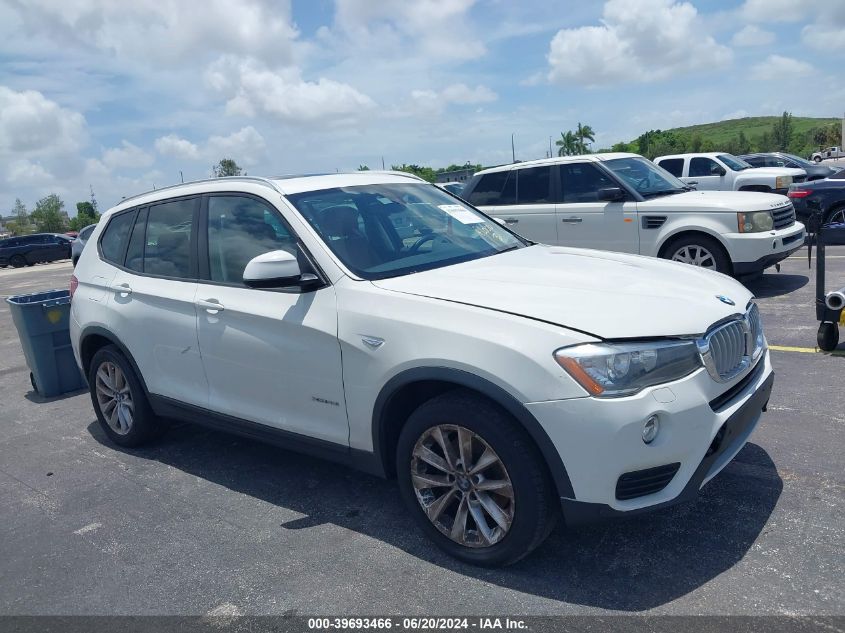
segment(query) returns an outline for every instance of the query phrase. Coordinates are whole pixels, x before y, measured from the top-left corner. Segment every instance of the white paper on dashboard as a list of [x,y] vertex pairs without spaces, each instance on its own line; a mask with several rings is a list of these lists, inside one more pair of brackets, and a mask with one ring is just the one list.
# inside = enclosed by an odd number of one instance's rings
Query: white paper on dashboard
[[455,219],[464,224],[470,224],[481,223],[485,220],[471,211],[459,205],[447,205],[438,205],[439,208]]

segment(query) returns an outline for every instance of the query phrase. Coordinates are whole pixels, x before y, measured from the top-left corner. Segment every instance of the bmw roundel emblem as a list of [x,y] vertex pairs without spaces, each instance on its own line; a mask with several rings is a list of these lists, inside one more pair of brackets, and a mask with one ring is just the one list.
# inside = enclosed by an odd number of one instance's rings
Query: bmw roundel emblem
[[734,307],[735,303],[732,299],[723,295],[718,295],[715,297],[723,303]]

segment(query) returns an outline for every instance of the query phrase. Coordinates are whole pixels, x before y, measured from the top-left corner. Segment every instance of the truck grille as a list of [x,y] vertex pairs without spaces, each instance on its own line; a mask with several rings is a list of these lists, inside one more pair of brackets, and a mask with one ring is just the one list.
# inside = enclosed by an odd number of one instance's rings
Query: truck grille
[[774,225],[774,229],[778,230],[790,227],[794,224],[796,218],[794,208],[792,204],[775,209],[772,212]]
[[763,350],[763,342],[762,325],[756,304],[752,304],[748,310],[742,317],[723,324],[710,331],[704,338],[698,341],[699,351],[705,366],[713,379],[719,382],[728,382],[752,366]]
[[626,500],[640,497],[658,492],[668,485],[680,467],[680,463],[673,463],[657,467],[626,473],[620,476],[617,482],[615,497],[620,500]]

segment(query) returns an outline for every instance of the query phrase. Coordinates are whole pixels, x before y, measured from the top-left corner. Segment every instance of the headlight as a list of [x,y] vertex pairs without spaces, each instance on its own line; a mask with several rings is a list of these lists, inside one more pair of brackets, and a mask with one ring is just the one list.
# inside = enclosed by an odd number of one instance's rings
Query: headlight
[[738,229],[740,233],[746,233],[763,232],[772,230],[774,226],[773,218],[771,212],[767,211],[759,211],[746,213],[741,212],[737,213]]
[[587,392],[596,397],[618,397],[631,395],[649,386],[669,382],[686,376],[702,365],[695,341],[657,341],[613,344],[584,344],[559,349],[553,354],[556,360]]
[[788,187],[792,184],[793,180],[791,176],[777,176],[776,179],[776,189],[783,189]]

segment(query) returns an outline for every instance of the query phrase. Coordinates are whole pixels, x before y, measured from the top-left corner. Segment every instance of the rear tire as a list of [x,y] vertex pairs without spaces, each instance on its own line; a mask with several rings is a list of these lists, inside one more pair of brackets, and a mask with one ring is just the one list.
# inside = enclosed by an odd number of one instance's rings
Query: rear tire
[[130,363],[115,345],[107,345],[96,352],[90,363],[88,374],[88,380],[92,403],[100,425],[110,440],[119,445],[127,447],[139,446],[157,438],[166,430],[166,425],[152,411],[143,388]]
[[692,234],[674,239],[662,249],[660,257],[709,269],[728,275],[732,275],[733,269],[730,259],[721,244],[715,239],[705,235]]
[[823,351],[829,352],[835,350],[839,342],[839,329],[837,323],[825,322],[820,324],[817,335],[817,340],[819,348]]
[[16,268],[20,268],[26,266],[27,262],[25,258],[21,255],[15,255],[10,258],[9,263],[12,267]]
[[534,550],[551,533],[560,513],[559,503],[539,452],[513,418],[487,399],[466,390],[455,390],[429,400],[412,413],[401,431],[397,447],[397,473],[401,495],[416,522],[436,545],[455,558],[479,566],[496,566],[514,563]]

